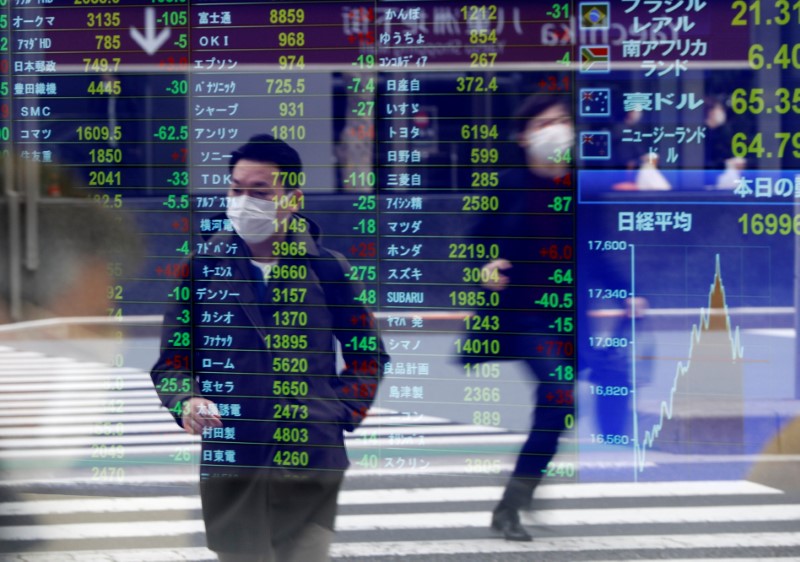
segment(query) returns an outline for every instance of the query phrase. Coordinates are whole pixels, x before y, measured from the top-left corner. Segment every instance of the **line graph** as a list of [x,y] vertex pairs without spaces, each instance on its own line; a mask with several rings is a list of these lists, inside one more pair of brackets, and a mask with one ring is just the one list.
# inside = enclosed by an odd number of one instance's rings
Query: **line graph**
[[[692,325],[687,358],[677,363],[669,394],[659,405],[657,423],[641,424],[637,400],[636,299],[631,299],[631,377],[633,400],[632,417],[633,431],[634,481],[646,466],[647,452],[664,433],[667,426],[673,424],[671,438],[690,449],[694,446],[706,447],[710,445],[704,438],[703,427],[712,411],[721,407],[740,420],[735,431],[727,431],[722,443],[742,442],[744,435],[743,402],[743,373],[741,361],[745,355],[739,327],[732,327],[722,276],[720,258],[718,252],[715,256],[714,276],[709,288],[707,306],[700,309],[698,321]],[[631,271],[631,284],[635,296],[636,278],[636,245],[630,245]],[[725,388],[714,388],[710,394],[704,386],[713,385],[720,379],[726,381]],[[706,414],[702,417],[693,418],[692,406],[700,406]],[[686,419],[678,420],[676,415],[683,410],[689,415]],[[709,373],[710,370],[721,370],[721,373]]]

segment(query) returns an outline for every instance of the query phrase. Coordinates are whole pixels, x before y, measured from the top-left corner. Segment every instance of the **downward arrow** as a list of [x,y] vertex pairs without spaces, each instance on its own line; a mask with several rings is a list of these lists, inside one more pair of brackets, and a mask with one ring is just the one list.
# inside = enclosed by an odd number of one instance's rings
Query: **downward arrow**
[[156,17],[155,8],[148,6],[145,10],[145,32],[144,36],[136,27],[131,26],[130,31],[131,36],[148,55],[153,55],[164,43],[169,38],[171,31],[169,27],[163,28],[156,36]]

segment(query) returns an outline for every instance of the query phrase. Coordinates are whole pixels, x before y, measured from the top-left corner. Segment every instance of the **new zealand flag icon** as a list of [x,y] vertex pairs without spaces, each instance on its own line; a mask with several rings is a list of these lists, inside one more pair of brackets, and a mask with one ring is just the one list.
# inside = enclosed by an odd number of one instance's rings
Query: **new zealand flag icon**
[[582,131],[579,137],[579,146],[580,158],[583,160],[608,160],[611,156],[611,134],[607,131]]

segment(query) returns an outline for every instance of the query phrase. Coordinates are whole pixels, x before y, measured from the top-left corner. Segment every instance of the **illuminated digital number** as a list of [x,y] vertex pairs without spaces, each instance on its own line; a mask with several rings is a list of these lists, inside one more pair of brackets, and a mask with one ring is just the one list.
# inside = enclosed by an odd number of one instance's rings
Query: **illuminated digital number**
[[121,82],[118,80],[107,80],[105,81],[94,81],[89,84],[87,88],[87,93],[94,95],[121,95]]
[[[125,479],[125,472],[123,467],[92,467],[92,479],[103,481],[113,481],[120,482]],[[80,0],[74,0],[77,2]]]
[[188,139],[188,125],[182,125],[178,126],[172,125],[161,125],[152,136],[159,140],[164,141],[183,141]]
[[110,208],[119,209],[123,207],[123,199],[122,194],[114,194],[113,196],[109,194],[95,194],[93,197],[93,201],[98,204],[106,208]]
[[296,451],[285,451],[277,450],[273,458],[273,462],[277,465],[282,466],[307,466],[309,461],[308,453],[304,451],[300,452]]
[[284,427],[277,428],[273,434],[273,439],[278,442],[299,443],[307,443],[309,438],[308,433],[308,429],[304,428],[298,428],[294,427],[290,428]]
[[120,186],[122,185],[121,178],[121,171],[109,172],[91,170],[89,173],[89,187]]
[[462,211],[495,211],[499,210],[499,198],[496,196],[479,196],[462,196]]
[[493,67],[497,57],[497,53],[469,53],[470,57],[470,67],[479,67],[484,68],[489,67]]
[[463,340],[459,338],[455,340],[454,345],[458,354],[477,355],[498,355],[500,352],[500,344],[499,340],[490,340],[474,338]]
[[599,396],[628,396],[630,392],[629,388],[625,386],[601,385],[590,385],[591,394]]
[[308,335],[304,334],[268,334],[264,339],[265,345],[267,349],[284,350],[303,350],[308,348]]
[[465,21],[473,21],[477,20],[484,21],[495,21],[497,18],[497,13],[498,9],[496,5],[465,5],[460,8],[462,16]]
[[472,148],[470,154],[470,162],[474,164],[496,164],[499,160],[499,150],[495,148]]
[[464,77],[457,77],[456,92],[470,92],[481,93],[497,91],[497,78],[493,77],[487,81],[482,76],[468,76]]
[[272,364],[272,369],[274,372],[285,373],[306,373],[308,369],[308,361],[306,358],[288,357],[273,357]]
[[538,299],[534,301],[534,303],[545,308],[570,308],[574,305],[573,293],[565,293],[561,294],[554,292],[551,293],[545,293]]
[[278,264],[271,269],[270,274],[270,278],[274,280],[303,280],[307,278],[307,266],[303,265],[294,265]]
[[499,378],[500,374],[500,367],[499,363],[490,362],[492,363],[477,363],[479,364],[466,363],[463,365],[465,373],[468,378]]
[[376,197],[373,195],[359,195],[357,201],[352,204],[359,210],[376,210]]
[[163,12],[158,18],[157,21],[166,26],[186,26],[188,23],[188,13],[184,10],[171,10]]
[[499,411],[474,411],[472,415],[472,423],[476,425],[493,426],[499,426],[503,420]]
[[548,477],[574,477],[576,472],[574,463],[562,462],[549,462],[546,468],[541,471]]
[[304,32],[280,32],[278,35],[278,45],[281,47],[301,47],[305,45],[305,36]]
[[296,208],[302,210],[304,207],[304,198],[302,194],[291,193],[293,194],[286,194],[275,196],[271,199],[276,205],[278,209],[283,210],[283,209]]
[[486,316],[469,316],[464,318],[465,329],[469,331],[498,331],[500,328],[499,316],[493,315],[488,315]]
[[765,23],[768,25],[786,25],[791,23],[792,15],[793,10],[798,16],[797,23],[800,23],[800,1],[796,1],[792,4],[789,0],[775,0],[774,5],[777,14],[762,22],[762,4],[761,0],[751,0],[749,3],[745,0],[734,0],[731,5],[731,9],[739,11],[732,17],[731,26],[748,26],[747,13],[750,12],[750,23],[757,26]]
[[191,343],[191,337],[190,333],[186,332],[174,332],[172,338],[167,342],[172,344],[175,347],[189,347]]
[[548,374],[549,377],[554,378],[559,381],[574,381],[574,367],[570,365],[559,365],[555,367],[554,371]]
[[166,89],[167,92],[176,95],[184,95],[188,93],[188,80],[183,79],[181,80],[172,80],[170,84]]
[[92,444],[91,451],[91,458],[104,458],[121,459],[125,457],[125,450],[123,445]]
[[466,470],[469,473],[492,474],[499,474],[501,470],[500,460],[496,459],[465,458]]
[[98,72],[96,73],[104,72],[116,72],[122,59],[118,57],[109,58],[101,57],[93,57],[91,58],[83,58],[82,60],[84,64],[84,72]]
[[284,95],[297,94],[301,94],[305,92],[305,78],[267,78],[265,81],[267,94],[280,94]]
[[364,289],[357,295],[353,299],[354,301],[359,302],[365,304],[373,305],[377,303],[377,291],[370,289]]
[[282,117],[304,117],[304,102],[280,102],[279,105],[279,115]]
[[160,382],[158,388],[161,392],[168,393],[188,393],[192,391],[191,379],[184,377],[178,378],[174,377],[165,377]]
[[480,140],[497,139],[499,135],[498,132],[497,125],[477,124],[466,124],[461,127],[461,138],[464,140]]
[[118,164],[122,162],[122,150],[118,148],[107,148],[103,149],[92,149],[89,151],[90,163],[109,163]]
[[630,440],[629,435],[619,434],[591,434],[591,441],[595,443],[614,445],[625,445],[629,444]]
[[500,248],[498,244],[493,244],[487,245],[479,243],[451,243],[449,246],[449,252],[448,257],[451,259],[495,259],[499,257],[500,253]]
[[306,396],[309,390],[308,383],[304,381],[273,381],[273,394],[277,396]]
[[757,133],[753,135],[752,139],[749,139],[746,133],[739,132],[733,135],[731,142],[731,148],[734,156],[744,158],[751,155],[759,158],[763,157],[770,158],[775,157],[782,158],[788,153],[787,149],[790,144],[793,149],[790,154],[795,158],[800,158],[800,133],[779,132],[773,133],[773,140],[778,143],[776,150],[767,150],[764,146],[764,139],[762,133]]
[[285,288],[273,288],[272,295],[272,302],[277,303],[285,303],[298,304],[304,302],[307,290],[306,288],[294,288],[296,287],[289,288],[283,287]]
[[481,307],[486,307],[490,306],[495,307],[499,305],[500,301],[500,294],[495,291],[488,292],[488,297],[486,292],[482,291],[451,291],[449,295],[451,305],[456,306]]
[[496,29],[486,30],[488,29],[470,29],[469,36],[469,42],[472,44],[484,44],[491,43],[493,44],[497,42],[497,34]]
[[292,220],[291,218],[273,219],[273,225],[276,232],[281,232],[286,233],[290,232],[295,233],[303,233],[308,231],[308,221]]
[[270,10],[269,21],[272,24],[302,24],[305,20],[305,11],[300,8],[290,8],[288,9],[274,9]]
[[301,69],[301,70],[305,68],[304,57],[303,55],[280,55],[278,59],[279,66],[281,70],[291,70],[295,68]]
[[302,187],[306,185],[306,172],[295,172],[293,171],[289,172],[281,171],[279,172],[272,172],[272,178],[273,184],[279,183],[283,187],[291,189]]
[[498,172],[472,172],[471,177],[471,187],[497,187],[499,184],[499,177]]
[[468,386],[464,388],[464,402],[488,402],[495,403],[500,402],[501,398],[500,388],[496,387],[490,387]]
[[110,127],[108,126],[87,125],[85,126],[79,126],[76,130],[79,141],[107,141],[112,140],[117,141],[122,139],[122,126],[116,126]]
[[301,257],[307,254],[306,241],[287,241],[277,241],[273,242],[273,255],[280,256]]
[[759,236],[764,235],[770,236],[779,234],[784,236],[791,235],[800,236],[800,214],[790,214],[786,213],[778,214],[769,213],[765,214],[758,213],[750,214],[745,213],[739,217],[738,222],[741,226],[742,234]]
[[288,404],[283,405],[279,404],[273,404],[273,419],[308,419],[308,405]]
[[800,69],[800,42],[792,45],[786,44],[782,44],[777,50],[769,62],[764,55],[764,46],[760,44],[752,44],[748,52],[748,62],[751,69],[758,70],[763,68],[770,69],[774,66],[778,66],[784,70],[791,69]]
[[121,45],[121,40],[120,35],[116,34],[111,35],[95,35],[94,37],[96,41],[96,50],[116,50],[120,49]]
[[360,266],[352,265],[348,273],[347,272],[347,277],[352,280],[365,281],[365,280],[372,281],[377,280],[377,271],[376,267],[371,265],[367,266]]
[[87,27],[119,27],[121,23],[119,12],[89,12],[86,16],[86,23]]

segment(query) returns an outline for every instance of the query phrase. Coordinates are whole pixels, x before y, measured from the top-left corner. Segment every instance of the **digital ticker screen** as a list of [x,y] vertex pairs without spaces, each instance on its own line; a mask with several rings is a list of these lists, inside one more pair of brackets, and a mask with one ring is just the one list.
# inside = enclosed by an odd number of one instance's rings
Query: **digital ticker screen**
[[[759,456],[793,453],[784,429],[797,415],[796,317],[800,179],[800,3],[782,0],[408,1],[0,0],[0,143],[3,153],[1,343],[31,374],[7,381],[8,409],[24,421],[0,431],[0,460],[9,491],[159,490],[270,471],[298,475],[341,472],[380,479],[450,477],[462,486],[504,485],[509,476],[537,485],[758,479],[769,484],[776,473]],[[68,363],[24,363],[32,352]]]

